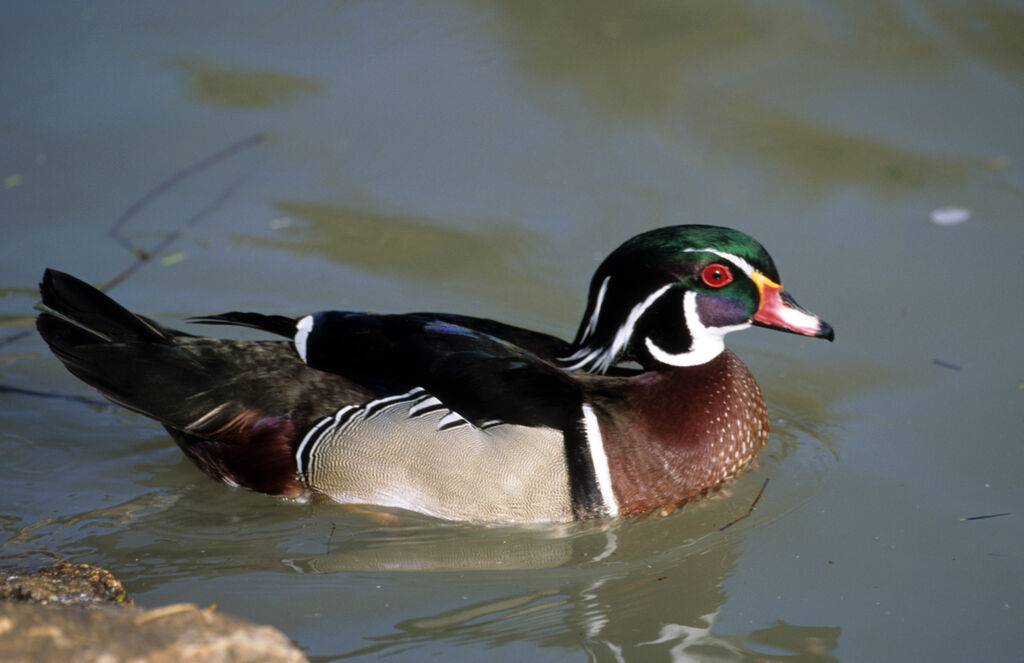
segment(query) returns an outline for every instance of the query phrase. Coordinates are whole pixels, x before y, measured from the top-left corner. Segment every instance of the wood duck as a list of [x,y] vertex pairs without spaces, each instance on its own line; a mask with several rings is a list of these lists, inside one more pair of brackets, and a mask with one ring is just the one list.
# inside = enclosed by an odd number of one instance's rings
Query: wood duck
[[653,230],[629,239],[602,262],[592,280],[582,322],[573,342],[487,319],[445,313],[377,314],[328,310],[299,318],[238,312],[192,318],[193,322],[253,327],[291,340],[244,341],[201,337],[170,329],[130,312],[85,282],[51,269],[43,277],[37,329],[69,371],[115,403],[158,420],[192,461],[215,480],[286,498],[397,507],[446,519],[488,522],[546,522],[633,515],[679,504],[713,489],[741,472],[768,438],[769,421],[761,390],[744,364],[724,346],[724,335],[754,325],[833,340],[833,328],[801,307],[784,291],[772,258],[756,240],[734,229],[682,224]]

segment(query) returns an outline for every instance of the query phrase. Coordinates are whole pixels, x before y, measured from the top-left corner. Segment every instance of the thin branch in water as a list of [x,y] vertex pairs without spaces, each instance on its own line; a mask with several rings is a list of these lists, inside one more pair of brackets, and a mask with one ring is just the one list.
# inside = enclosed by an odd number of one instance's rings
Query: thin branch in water
[[11,334],[1,339],[0,340],[0,347],[16,341],[28,336],[33,332],[33,328],[27,328]]
[[769,482],[770,478],[766,477],[760,489],[755,498],[748,508],[747,512],[734,520],[720,527],[719,532],[723,531],[744,519],[752,515],[756,507],[763,495]]
[[[148,250],[137,247],[120,233],[124,226],[147,206],[185,179],[197,174],[245,150],[267,141],[267,134],[259,132],[229,145],[217,152],[189,165],[173,174],[161,182],[128,207],[113,224],[107,234],[112,237],[123,247],[135,256],[135,260],[124,270],[97,286],[100,290],[105,291],[121,282],[138,270],[141,266],[158,255],[179,238],[190,228],[194,227],[225,202],[241,183],[237,182],[226,189],[213,201],[190,218],[176,230],[165,237],[152,248]],[[33,329],[29,328],[11,334],[0,339],[0,347],[20,340],[32,334]]]
[[212,201],[191,217],[183,224],[163,238],[150,250],[131,249],[136,258],[128,267],[109,279],[95,286],[100,290],[105,292],[133,274],[142,266],[160,254],[189,229],[194,227],[221,206],[233,193],[242,182],[238,181],[228,187]]
[[150,190],[134,203],[119,217],[108,231],[108,235],[115,238],[123,247],[132,252],[140,251],[135,245],[121,234],[123,227],[143,209],[182,181],[219,163],[240,152],[264,142],[268,138],[265,133],[259,132],[232,144],[215,153],[189,165],[173,174]]
[[328,538],[326,544],[326,552],[330,554],[330,550],[332,539],[336,530],[336,524],[332,521],[331,527]]

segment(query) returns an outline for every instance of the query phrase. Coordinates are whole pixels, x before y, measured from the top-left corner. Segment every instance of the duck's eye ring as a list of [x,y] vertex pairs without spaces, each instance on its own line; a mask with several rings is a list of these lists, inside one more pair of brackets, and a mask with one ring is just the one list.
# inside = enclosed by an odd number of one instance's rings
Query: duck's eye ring
[[727,285],[733,281],[733,276],[728,267],[719,263],[714,263],[703,268],[700,273],[702,281],[708,286],[714,288],[720,288]]

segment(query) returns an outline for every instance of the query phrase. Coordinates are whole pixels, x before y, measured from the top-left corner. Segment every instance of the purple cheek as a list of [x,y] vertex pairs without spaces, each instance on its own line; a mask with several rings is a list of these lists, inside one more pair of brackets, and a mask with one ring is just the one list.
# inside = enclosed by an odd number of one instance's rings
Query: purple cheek
[[740,324],[747,321],[749,317],[741,303],[733,299],[708,295],[697,295],[697,310],[701,323],[706,327],[719,327]]

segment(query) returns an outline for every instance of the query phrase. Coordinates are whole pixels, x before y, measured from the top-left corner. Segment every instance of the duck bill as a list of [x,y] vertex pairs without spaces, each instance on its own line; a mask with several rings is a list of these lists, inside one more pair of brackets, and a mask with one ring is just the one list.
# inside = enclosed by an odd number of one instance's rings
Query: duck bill
[[834,340],[834,331],[830,325],[802,307],[777,283],[755,271],[752,276],[760,291],[760,307],[752,319],[755,325],[787,332],[826,339],[830,341]]

